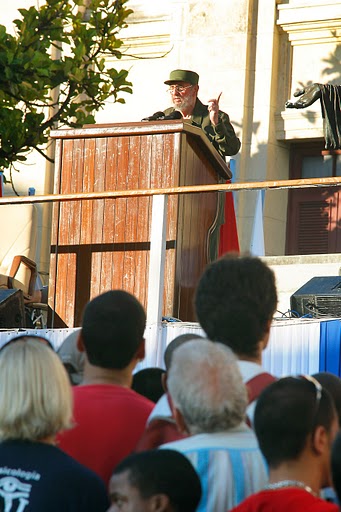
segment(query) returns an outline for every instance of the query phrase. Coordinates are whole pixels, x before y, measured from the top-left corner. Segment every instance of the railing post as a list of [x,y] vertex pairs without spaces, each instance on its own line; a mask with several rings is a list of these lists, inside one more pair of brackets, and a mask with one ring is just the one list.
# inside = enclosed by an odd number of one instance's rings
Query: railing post
[[147,324],[151,324],[160,323],[162,318],[163,297],[164,279],[164,272],[166,248],[167,203],[168,201],[168,195],[157,195],[153,197],[152,204],[151,239],[150,251],[148,289],[147,314]]
[[148,291],[147,306],[147,326],[152,331],[152,335],[149,339],[151,344],[147,347],[147,353],[146,364],[148,364],[148,354],[156,353],[160,346],[162,333],[162,315],[163,303],[164,281],[164,272],[166,252],[167,207],[168,199],[168,195],[154,195],[152,201],[151,239],[149,265]]

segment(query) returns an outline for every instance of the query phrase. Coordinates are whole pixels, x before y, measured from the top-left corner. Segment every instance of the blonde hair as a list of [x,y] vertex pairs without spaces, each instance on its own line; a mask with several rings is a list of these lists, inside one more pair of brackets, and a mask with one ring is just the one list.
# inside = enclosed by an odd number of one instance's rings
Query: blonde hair
[[38,441],[54,435],[58,432],[71,426],[72,410],[72,394],[68,376],[57,354],[47,345],[33,337],[25,337],[25,341],[19,339],[12,341],[0,351],[0,440],[15,439]]

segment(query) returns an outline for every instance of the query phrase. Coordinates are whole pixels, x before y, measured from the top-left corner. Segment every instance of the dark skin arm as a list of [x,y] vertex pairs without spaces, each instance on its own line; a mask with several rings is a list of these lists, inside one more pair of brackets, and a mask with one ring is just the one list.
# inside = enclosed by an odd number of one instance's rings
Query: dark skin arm
[[321,96],[320,84],[314,83],[294,93],[294,97],[300,97],[296,102],[287,101],[285,105],[287,109],[288,108],[293,108],[300,109],[308,107],[318,100]]

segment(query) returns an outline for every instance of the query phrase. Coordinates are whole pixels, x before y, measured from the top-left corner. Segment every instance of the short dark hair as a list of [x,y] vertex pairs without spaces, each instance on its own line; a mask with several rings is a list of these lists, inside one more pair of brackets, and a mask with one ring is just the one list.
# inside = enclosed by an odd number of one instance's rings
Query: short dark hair
[[137,299],[129,293],[122,290],[113,290],[104,293],[96,297],[87,304],[84,311],[81,334],[88,359],[91,364],[99,367],[111,369],[123,369],[130,363],[143,339],[146,321],[146,315],[143,307]]
[[159,400],[164,393],[164,389],[162,385],[162,375],[167,372],[163,369],[156,367],[148,367],[150,368],[145,368],[133,374],[132,385],[132,389],[138,393],[144,396],[155,403]]
[[253,356],[257,354],[257,345],[263,339],[270,321],[276,309],[277,303],[277,294],[274,273],[260,258],[249,256],[241,256],[233,254],[229,254],[212,263],[206,267],[198,283],[195,298],[195,307],[198,321],[211,341],[218,341],[227,345],[238,355],[248,355]]
[[128,478],[132,486],[136,487],[143,498],[146,499],[156,494],[163,494],[167,495],[176,512],[195,512],[199,503],[201,496],[201,485],[199,477],[189,460],[181,453],[173,450],[165,449],[151,450],[130,455],[120,463],[116,467],[113,474],[118,474],[128,471]]
[[203,339],[203,336],[199,335],[195,333],[185,333],[178,336],[171,341],[166,348],[164,354],[164,361],[166,369],[167,373],[168,372],[170,367],[174,351],[185,342],[190,341],[196,339]]
[[337,495],[339,502],[341,502],[341,431],[339,431],[335,438],[334,442],[333,442],[331,458],[331,463],[332,477],[335,491]]
[[257,402],[254,418],[254,427],[260,448],[269,466],[275,468],[285,461],[296,460],[303,451],[308,435],[313,433],[318,426],[324,426],[327,432],[329,432],[336,414],[332,398],[323,387],[320,400],[318,400],[317,390],[313,382],[303,377],[286,377],[276,381],[268,386],[261,394]]

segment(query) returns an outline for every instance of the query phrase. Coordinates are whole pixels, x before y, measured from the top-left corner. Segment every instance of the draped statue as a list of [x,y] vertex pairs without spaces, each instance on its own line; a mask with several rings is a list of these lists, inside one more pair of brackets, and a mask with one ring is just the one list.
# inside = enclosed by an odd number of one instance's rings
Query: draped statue
[[297,101],[293,102],[289,101],[286,102],[286,108],[293,108],[300,109],[308,107],[320,98],[322,115],[324,122],[324,129],[325,147],[328,149],[341,149],[341,85],[328,85],[317,83],[312,84],[294,93],[294,97],[300,97]]

